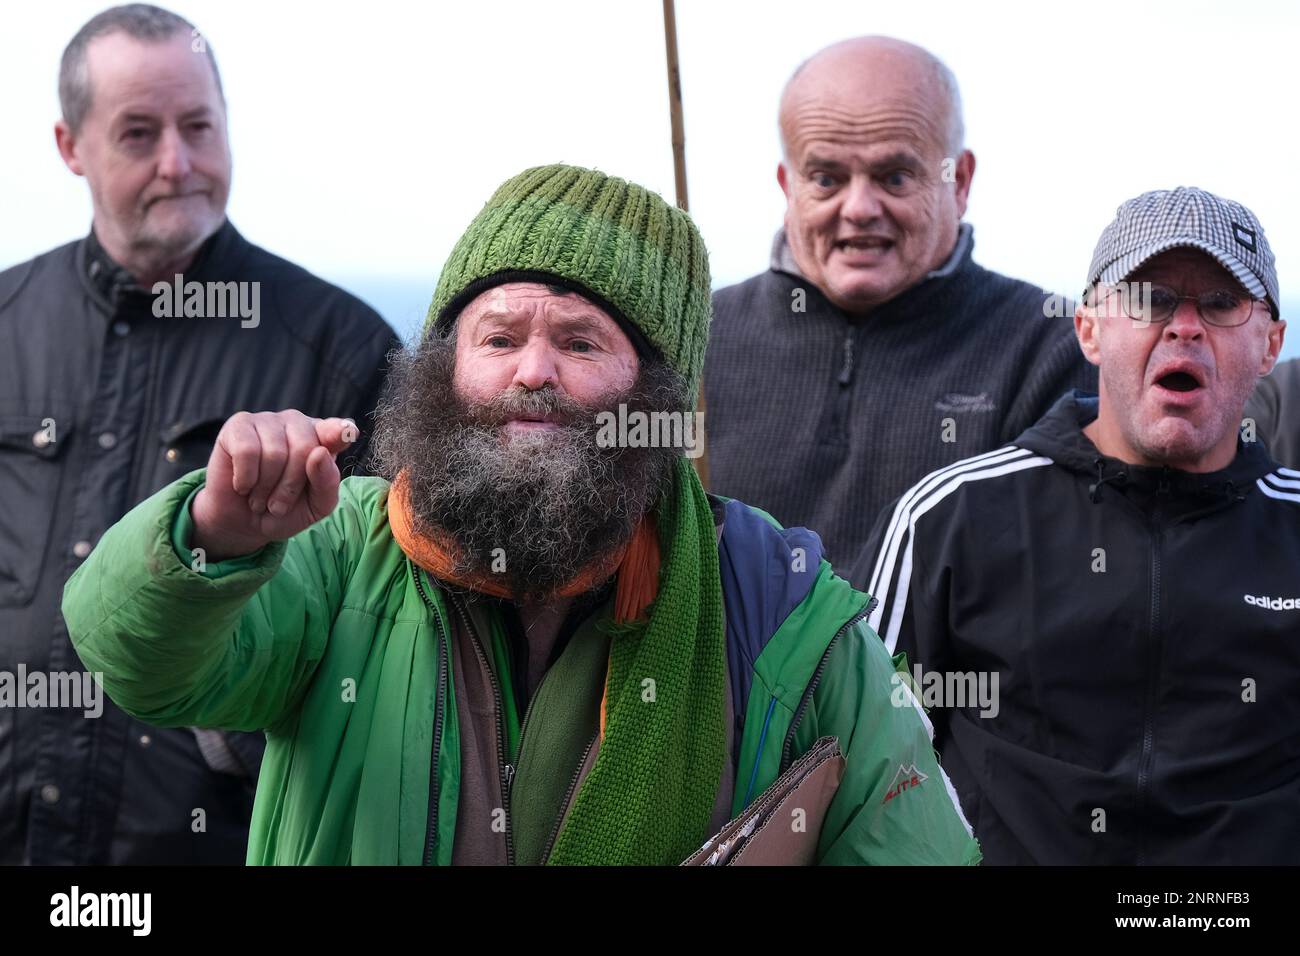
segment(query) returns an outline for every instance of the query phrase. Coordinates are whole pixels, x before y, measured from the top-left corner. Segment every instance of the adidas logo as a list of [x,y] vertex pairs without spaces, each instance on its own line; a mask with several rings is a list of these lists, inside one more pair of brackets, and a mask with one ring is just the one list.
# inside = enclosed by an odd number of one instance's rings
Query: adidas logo
[[1289,610],[1300,609],[1300,598],[1287,598],[1260,596],[1254,596],[1248,594],[1243,597],[1248,605],[1274,610]]

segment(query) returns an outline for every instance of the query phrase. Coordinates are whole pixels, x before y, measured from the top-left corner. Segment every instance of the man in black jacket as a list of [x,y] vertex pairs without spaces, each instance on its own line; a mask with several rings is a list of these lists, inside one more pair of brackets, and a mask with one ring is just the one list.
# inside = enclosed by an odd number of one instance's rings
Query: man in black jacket
[[1249,209],[1199,190],[1180,188],[1127,201],[1100,240],[1075,325],[1085,355],[1100,368],[1100,395],[1068,395],[1012,445],[936,471],[904,494],[876,528],[871,556],[852,578],[882,600],[869,621],[892,650],[908,653],[911,688],[899,682],[899,703],[931,706],[937,746],[989,863],[1296,863],[1300,847],[1300,481],[1281,475],[1261,443],[1239,440],[1241,412],[1254,384],[1274,363],[1284,340],[1274,260],[1261,227]]
[[1072,387],[1095,387],[1095,372],[1079,353],[1063,298],[983,268],[973,260],[973,228],[962,221],[975,169],[975,156],[965,147],[958,84],[944,64],[920,47],[885,37],[864,37],[834,45],[813,56],[790,78],[779,106],[783,153],[776,175],[787,201],[784,226],[774,241],[770,270],[717,292],[704,378],[710,490],[762,507],[787,526],[804,526],[819,532],[836,567],[856,561],[881,508],[929,470],[1010,441]]
[[313,415],[350,416],[360,424],[376,403],[394,333],[372,309],[342,291],[246,241],[224,217],[231,172],[224,103],[212,51],[187,21],[156,7],[135,5],[110,9],[89,21],[69,44],[62,63],[56,143],[70,170],[87,178],[95,210],[90,235],[0,273],[0,592],[0,863],[242,863],[262,740],[257,735],[155,729],[130,719],[85,683],[58,610],[63,586],[109,526],[141,499],[206,461],[221,423],[238,409],[308,408]]

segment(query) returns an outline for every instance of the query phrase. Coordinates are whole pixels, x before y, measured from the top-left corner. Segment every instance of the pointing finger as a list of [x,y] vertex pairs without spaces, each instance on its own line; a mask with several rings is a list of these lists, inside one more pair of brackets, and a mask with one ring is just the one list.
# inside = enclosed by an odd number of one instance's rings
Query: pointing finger
[[336,456],[357,440],[360,434],[358,427],[352,419],[340,418],[328,418],[330,419],[317,420],[315,424],[317,437],[321,444],[327,448],[332,456]]

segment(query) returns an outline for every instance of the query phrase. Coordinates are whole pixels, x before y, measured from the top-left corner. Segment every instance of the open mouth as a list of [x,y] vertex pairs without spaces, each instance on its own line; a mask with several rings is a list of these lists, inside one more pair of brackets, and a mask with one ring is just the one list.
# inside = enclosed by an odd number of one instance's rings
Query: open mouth
[[1190,392],[1202,387],[1201,383],[1189,372],[1177,371],[1166,374],[1157,380],[1157,384],[1166,389],[1177,392]]
[[1184,403],[1194,400],[1195,395],[1206,388],[1210,372],[1207,364],[1191,359],[1178,359],[1171,361],[1166,361],[1157,366],[1152,381],[1152,388],[1158,388],[1166,401],[1180,402]]
[[878,237],[856,237],[847,239],[838,240],[835,244],[836,250],[852,252],[883,252],[893,247],[894,243],[890,240]]

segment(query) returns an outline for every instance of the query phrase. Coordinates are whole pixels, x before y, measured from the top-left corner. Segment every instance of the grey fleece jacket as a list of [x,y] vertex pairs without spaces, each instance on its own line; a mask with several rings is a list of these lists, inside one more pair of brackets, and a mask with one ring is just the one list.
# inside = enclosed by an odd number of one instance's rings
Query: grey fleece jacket
[[1082,356],[1073,332],[1072,306],[1044,307],[1055,297],[1032,285],[988,271],[972,261],[973,229],[964,223],[949,260],[917,285],[862,317],[834,307],[795,267],[782,232],[777,234],[770,270],[714,293],[714,315],[704,377],[711,491],[763,508],[786,526],[805,526],[819,533],[836,567],[854,563],[880,509],[931,470],[1010,442],[1073,387],[1096,390],[1096,371]]

